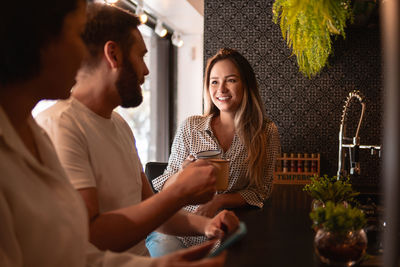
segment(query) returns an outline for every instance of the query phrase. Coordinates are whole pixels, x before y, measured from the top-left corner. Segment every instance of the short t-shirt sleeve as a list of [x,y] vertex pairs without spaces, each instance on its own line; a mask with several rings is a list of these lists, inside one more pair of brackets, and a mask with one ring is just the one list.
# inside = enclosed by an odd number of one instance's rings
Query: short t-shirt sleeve
[[68,115],[64,113],[57,116],[51,116],[45,117],[39,116],[35,119],[47,132],[55,146],[59,159],[63,166],[72,185],[77,189],[92,187],[96,187],[95,177],[92,170],[90,162],[90,158],[88,150],[87,143],[84,138],[85,138],[79,131],[79,127],[75,125],[74,120]]

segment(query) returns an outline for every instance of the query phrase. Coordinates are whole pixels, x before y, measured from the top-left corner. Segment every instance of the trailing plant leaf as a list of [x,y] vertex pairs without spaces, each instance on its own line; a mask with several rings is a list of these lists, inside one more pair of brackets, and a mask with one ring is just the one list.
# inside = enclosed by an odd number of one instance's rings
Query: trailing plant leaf
[[322,227],[328,231],[335,232],[335,233],[344,234],[349,231],[356,231],[362,229],[366,224],[366,219],[364,213],[360,209],[351,207],[346,207],[342,204],[336,204],[328,200],[325,207],[316,208],[315,210],[310,213],[310,217],[312,220],[314,226],[320,228]]
[[348,202],[352,202],[355,196],[359,195],[359,192],[355,192],[352,188],[352,186],[349,181],[349,177],[341,180],[337,180],[337,176],[329,177],[325,175],[321,177],[316,176],[312,177],[310,184],[304,185],[303,191],[307,192],[311,197],[320,201],[324,203],[331,201],[335,203],[339,203],[344,201]]
[[273,7],[273,21],[277,24],[279,23],[283,37],[286,41],[288,46],[292,49],[292,54],[296,56],[299,69],[304,75],[310,78],[320,72],[323,67],[327,64],[328,58],[332,51],[332,44],[331,35],[340,35],[345,38],[345,29],[347,20],[352,18],[352,13],[350,5],[350,0],[275,0]]

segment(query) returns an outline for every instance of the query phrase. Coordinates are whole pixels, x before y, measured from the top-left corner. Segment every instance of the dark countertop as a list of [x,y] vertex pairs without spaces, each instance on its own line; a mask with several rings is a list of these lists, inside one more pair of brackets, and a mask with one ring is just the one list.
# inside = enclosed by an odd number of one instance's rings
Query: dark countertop
[[[246,222],[248,233],[242,240],[231,247],[228,251],[227,261],[225,265],[230,267],[249,266],[256,266],[303,267],[319,267],[323,266],[315,256],[313,244],[314,236],[314,232],[311,227],[312,222],[309,217],[311,205],[311,199],[306,193],[302,191],[303,185],[274,185],[273,192],[271,198],[267,201],[262,209],[254,208],[250,208],[234,209],[240,220]],[[380,266],[381,258],[378,254],[378,256],[372,256],[360,264],[360,266]]]

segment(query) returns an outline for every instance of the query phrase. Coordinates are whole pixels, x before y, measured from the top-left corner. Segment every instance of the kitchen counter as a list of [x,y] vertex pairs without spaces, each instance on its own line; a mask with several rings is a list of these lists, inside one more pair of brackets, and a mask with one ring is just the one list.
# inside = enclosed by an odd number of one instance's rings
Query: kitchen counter
[[[311,206],[311,199],[306,193],[302,191],[303,185],[274,185],[273,192],[271,198],[267,201],[262,209],[254,208],[248,208],[234,209],[240,220],[246,222],[248,233],[242,240],[231,247],[228,251],[226,266],[233,267],[246,266],[273,266],[282,267],[286,266],[295,267],[310,267],[314,266],[319,267],[328,265],[320,263],[315,254],[313,244],[314,236],[314,232],[311,227],[312,223],[309,214]],[[374,267],[381,266],[381,255],[368,257],[368,260],[363,261],[359,266],[367,266]]]

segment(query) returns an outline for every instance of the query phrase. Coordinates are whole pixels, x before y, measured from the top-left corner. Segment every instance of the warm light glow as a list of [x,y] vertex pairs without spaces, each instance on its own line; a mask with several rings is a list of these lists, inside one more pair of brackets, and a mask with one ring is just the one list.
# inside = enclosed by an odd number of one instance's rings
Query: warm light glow
[[114,4],[120,0],[104,0],[105,3],[110,4]]
[[139,3],[137,7],[136,8],[136,12],[135,12],[136,14],[139,18],[142,24],[145,24],[146,23],[148,19],[148,15],[144,12],[142,4]]
[[181,37],[181,34],[175,31],[171,37],[171,40],[172,44],[178,47],[182,47],[184,43],[184,42]]
[[139,18],[142,24],[144,24],[148,21],[148,17],[147,14],[143,13],[139,16]]
[[160,37],[164,37],[166,36],[168,32],[166,28],[163,26],[161,21],[159,20],[158,19],[156,25],[155,29],[155,33],[159,35]]
[[161,30],[160,37],[165,37],[167,33],[167,30],[164,28]]

